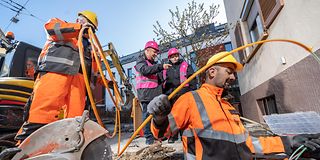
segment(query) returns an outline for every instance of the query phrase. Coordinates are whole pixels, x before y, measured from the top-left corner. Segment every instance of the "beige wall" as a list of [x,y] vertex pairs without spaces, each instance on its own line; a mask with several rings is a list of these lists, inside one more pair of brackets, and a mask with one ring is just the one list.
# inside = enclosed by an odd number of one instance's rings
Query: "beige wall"
[[[284,6],[277,17],[268,30],[269,35],[267,39],[283,38],[295,40],[313,47],[315,50],[320,48],[320,12],[319,8],[320,4],[320,0],[284,0]],[[277,43],[268,43],[263,45],[252,59],[245,66],[243,71],[239,75],[239,80],[240,90],[242,95],[246,93],[270,79],[296,63],[300,61],[308,55],[306,51],[297,46],[291,44],[275,42]],[[240,18],[240,14],[243,5],[243,1],[224,0],[227,14],[228,23],[234,24]],[[232,46],[236,46],[235,40],[233,35],[231,35]],[[284,66],[281,62],[281,57],[286,58],[286,63]],[[230,33],[233,34],[234,30],[232,29]],[[244,22],[242,25],[246,25]]]
[[[258,107],[257,100],[258,99],[272,95],[275,95],[276,106],[279,113],[289,113],[297,111],[315,111],[320,113],[320,84],[319,86],[320,78],[320,66],[318,62],[310,55],[305,58],[297,63],[288,68],[279,74],[275,76],[241,96],[241,104],[243,107],[243,115],[248,118],[258,121],[263,121],[261,109],[262,111],[263,107]],[[320,50],[318,50],[316,55],[320,56]]]

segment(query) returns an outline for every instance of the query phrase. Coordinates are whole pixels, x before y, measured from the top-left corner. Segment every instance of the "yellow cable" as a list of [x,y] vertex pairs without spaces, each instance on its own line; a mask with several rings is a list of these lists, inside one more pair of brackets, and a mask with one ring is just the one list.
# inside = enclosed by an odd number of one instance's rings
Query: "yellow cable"
[[[239,47],[229,52],[226,52],[219,55],[214,59],[211,63],[207,64],[201,68],[191,76],[185,81],[168,96],[169,101],[177,92],[178,92],[188,83],[198,75],[206,70],[218,61],[224,57],[225,57],[240,50],[242,50],[248,47],[258,44],[260,44],[268,42],[287,42],[295,44],[303,48],[312,54],[312,48],[305,45],[299,42],[293,40],[283,39],[271,39],[269,40],[265,40],[259,41],[252,43],[248,44],[244,46]],[[133,134],[128,141],[124,147],[118,155],[119,158],[133,140],[143,127],[149,122],[150,122],[153,116],[151,114],[150,116],[145,119],[145,120]]]
[[120,111],[118,110],[117,110],[118,124],[119,122],[118,129],[119,127],[118,140],[118,148],[117,152],[119,155],[120,149],[121,135],[121,126],[120,117],[121,119],[120,115]]
[[[100,60],[98,56],[97,55],[96,51],[96,47],[93,42],[92,37],[91,38],[89,34],[89,39],[91,44],[92,44],[93,53],[95,60],[97,64],[98,70],[100,74],[105,87],[106,88],[107,88],[109,94],[112,101],[115,106],[117,106],[117,104],[114,99],[112,95],[106,79],[102,69]],[[112,138],[116,135],[117,131],[117,129],[116,131],[118,123],[117,119],[117,115],[116,113],[115,119],[115,123],[114,130],[112,134],[113,135],[108,135],[108,138]]]
[[[112,138],[116,135],[118,126],[119,125],[118,122],[118,116],[116,111],[115,119],[115,123],[114,128],[112,135],[108,134],[107,133],[107,137],[111,139]],[[117,111],[119,110],[115,110]]]
[[115,123],[114,130],[113,134],[108,136],[109,138],[113,138],[116,134],[117,129],[118,127],[118,154],[120,150],[121,134],[121,128],[120,113],[121,109],[120,105],[121,101],[123,105],[123,101],[122,98],[120,94],[119,88],[113,74],[112,73],[110,66],[104,54],[100,43],[98,39],[94,33],[93,32],[91,28],[89,28],[89,38],[91,43],[93,47],[93,51],[95,59],[97,63],[98,69],[102,78],[103,82],[106,87],[108,87],[108,85],[106,81],[105,76],[102,70],[100,60],[96,53],[96,49],[98,49],[98,52],[104,63],[107,70],[109,74],[110,79],[113,81],[113,85],[114,89],[113,88],[115,95],[115,100],[114,100],[112,95],[110,95],[110,96],[113,101],[115,105],[116,109]]
[[107,88],[109,94],[111,99],[112,100],[114,105],[116,106],[116,103],[111,93],[110,89],[108,85],[108,83],[106,79],[102,69],[100,60],[98,56],[97,57],[96,49],[97,49],[93,42],[93,40],[91,36],[91,34],[89,34],[89,38],[91,45],[92,43],[92,48],[94,57],[97,64],[98,70],[101,76],[101,78],[105,87],[106,88]]
[[[117,96],[120,100],[123,105],[123,101],[122,98],[120,94],[119,88],[113,75],[109,64],[104,54],[100,43],[97,38],[95,34],[93,34],[93,32],[91,33],[92,37],[96,43],[100,56],[102,59],[104,63],[111,80],[115,83],[113,83],[114,87],[114,92],[116,97]],[[121,107],[119,107],[119,108],[121,112]]]
[[[83,74],[85,84],[88,95],[92,109],[93,109],[95,116],[99,124],[104,128],[106,128],[105,127],[100,117],[98,112],[93,98],[92,93],[87,74],[87,72],[84,59],[84,50],[82,42],[83,40],[83,34],[85,27],[80,30],[80,31],[77,44],[78,44],[79,49],[79,53],[80,57],[81,67]],[[90,27],[89,30],[91,29]]]

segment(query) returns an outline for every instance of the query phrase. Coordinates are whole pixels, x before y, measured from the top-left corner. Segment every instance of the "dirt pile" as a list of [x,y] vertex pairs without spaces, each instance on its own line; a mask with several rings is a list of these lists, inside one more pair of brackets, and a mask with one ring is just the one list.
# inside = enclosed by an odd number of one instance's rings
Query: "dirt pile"
[[120,158],[122,160],[170,160],[183,159],[183,155],[180,151],[180,153],[177,153],[175,148],[169,146],[165,146],[160,143],[161,142],[157,142],[152,145],[145,147],[141,149],[136,152],[127,152],[123,154]]

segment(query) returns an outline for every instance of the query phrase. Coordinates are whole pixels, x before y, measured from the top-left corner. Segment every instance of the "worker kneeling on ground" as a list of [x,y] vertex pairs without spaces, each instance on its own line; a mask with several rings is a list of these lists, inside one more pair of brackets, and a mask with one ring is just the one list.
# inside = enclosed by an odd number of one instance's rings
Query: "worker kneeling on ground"
[[[230,55],[220,60],[206,70],[206,79],[204,84],[198,90],[186,93],[180,97],[172,107],[166,95],[161,95],[153,99],[148,106],[148,112],[153,115],[151,130],[155,137],[160,138],[164,136],[168,137],[179,130],[183,130],[183,135],[182,139],[184,148],[185,159],[209,159],[222,160],[239,159],[243,160],[252,159],[252,154],[261,155],[272,155],[278,153],[285,153],[290,156],[292,151],[302,145],[308,148],[306,152],[303,156],[309,156],[315,158],[320,158],[320,135],[297,135],[292,138],[275,136],[265,137],[256,137],[250,136],[242,124],[235,108],[226,101],[220,98],[224,88],[228,86],[235,78],[234,72],[241,70],[243,66],[235,60],[234,56]],[[208,60],[207,64],[213,61],[217,55],[215,55]]]
[[76,23],[68,23],[57,18],[50,19],[45,25],[45,27],[48,39],[39,57],[38,61],[37,72],[39,73],[35,81],[33,93],[30,106],[27,105],[26,112],[25,122],[16,137],[17,140],[23,140],[33,132],[39,128],[47,124],[63,118],[70,118],[82,115],[85,105],[85,98],[86,94],[85,89],[84,76],[80,64],[80,58],[78,44],[77,44],[80,31],[82,27],[88,27],[84,31],[83,41],[82,42],[84,50],[84,60],[88,74],[91,74],[91,66],[95,73],[97,70],[94,64],[91,52],[91,45],[88,39],[88,28],[90,27],[95,31],[98,25],[96,13],[89,11],[78,12],[78,17]]

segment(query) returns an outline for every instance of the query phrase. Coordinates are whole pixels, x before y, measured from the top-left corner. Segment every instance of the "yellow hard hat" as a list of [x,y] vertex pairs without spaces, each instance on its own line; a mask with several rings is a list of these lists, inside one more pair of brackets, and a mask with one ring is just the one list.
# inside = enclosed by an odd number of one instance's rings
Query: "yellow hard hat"
[[[231,54],[221,59],[214,64],[223,63],[232,63],[234,64],[236,68],[234,69],[237,71],[241,71],[243,67],[243,65],[241,63],[237,62],[237,61]],[[220,55],[225,53],[227,52],[220,52],[216,54],[211,57],[207,62],[207,64],[208,64],[218,57]]]
[[86,11],[79,12],[78,15],[79,17],[79,15],[83,15],[85,17],[94,25],[95,29],[97,29],[98,25],[97,15],[93,12],[88,10],[84,10]]

